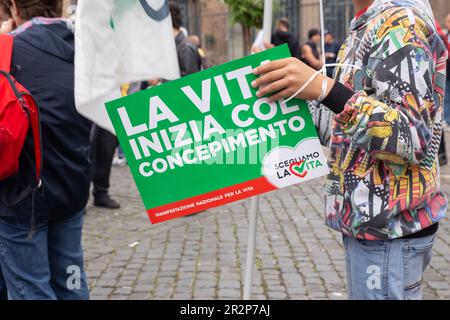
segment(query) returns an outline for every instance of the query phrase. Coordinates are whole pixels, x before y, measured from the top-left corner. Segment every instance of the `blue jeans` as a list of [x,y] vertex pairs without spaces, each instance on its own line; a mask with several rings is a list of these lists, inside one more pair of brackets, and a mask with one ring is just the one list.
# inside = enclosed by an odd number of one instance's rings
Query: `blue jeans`
[[422,299],[423,291],[422,284],[424,272],[431,260],[432,250],[435,240],[435,235],[413,239],[401,239],[381,241],[373,241],[359,240],[344,236],[343,240],[346,254],[346,259],[348,298],[354,300],[418,300]]
[[75,216],[65,221],[37,225],[37,231],[31,239],[27,239],[30,228],[30,224],[21,224],[11,219],[0,219],[0,298],[8,298],[14,300],[44,300],[51,299],[76,300],[89,299],[88,287],[83,265],[83,252],[81,243],[83,219],[83,211]]
[[447,79],[446,82],[445,94],[444,105],[444,119],[446,122],[446,123],[450,125],[450,79]]

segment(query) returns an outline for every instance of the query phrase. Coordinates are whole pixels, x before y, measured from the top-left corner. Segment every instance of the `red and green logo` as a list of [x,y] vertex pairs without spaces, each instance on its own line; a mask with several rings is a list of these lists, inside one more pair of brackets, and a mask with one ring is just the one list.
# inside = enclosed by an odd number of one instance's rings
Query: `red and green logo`
[[301,161],[299,162],[295,162],[291,163],[289,169],[291,173],[301,178],[303,178],[307,175],[308,171],[306,167],[306,163],[305,161]]

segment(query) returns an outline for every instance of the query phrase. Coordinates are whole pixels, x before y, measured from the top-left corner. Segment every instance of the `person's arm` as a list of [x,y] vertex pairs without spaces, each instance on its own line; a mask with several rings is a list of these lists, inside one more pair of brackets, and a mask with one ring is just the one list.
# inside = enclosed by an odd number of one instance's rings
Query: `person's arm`
[[317,70],[319,70],[322,68],[323,64],[321,60],[316,58],[313,53],[312,48],[308,45],[304,45],[302,49],[302,57],[308,62],[310,66]]
[[[373,88],[370,96],[364,91],[355,92],[341,84],[328,79],[328,89],[327,96],[323,103],[337,114],[335,118],[342,126],[344,130],[359,147],[369,152],[374,158],[395,163],[411,163],[418,164],[426,158],[433,135],[435,116],[441,107],[443,91],[434,91],[435,81],[440,85],[445,81],[445,68],[446,52],[442,45],[442,52],[436,52],[428,42],[429,36],[420,31],[430,29],[420,17],[416,17],[416,25],[409,28],[387,27],[383,37],[369,51],[368,87]],[[272,98],[277,99],[290,96],[315,73],[315,71],[298,61],[286,59],[283,65],[276,61],[257,68],[256,74],[265,74],[253,84],[257,86],[272,83],[260,90],[259,95],[282,90]],[[323,77],[319,76],[298,98],[315,99],[320,95]],[[392,41],[396,40],[396,46],[389,45]],[[405,19],[408,15],[405,9]],[[437,54],[437,61],[433,60]]]

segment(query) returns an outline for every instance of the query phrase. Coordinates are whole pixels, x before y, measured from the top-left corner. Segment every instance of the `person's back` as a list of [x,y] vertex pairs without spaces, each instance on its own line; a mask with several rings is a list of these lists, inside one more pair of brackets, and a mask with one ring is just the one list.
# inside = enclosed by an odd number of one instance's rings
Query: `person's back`
[[[63,22],[45,25],[46,20],[42,18],[39,24],[34,25],[28,24],[27,29],[21,32],[16,31],[12,64],[14,77],[28,89],[35,99],[39,107],[41,119],[41,127],[43,143],[43,187],[36,195],[34,204],[37,214],[35,218],[37,222],[44,220],[60,220],[78,212],[84,208],[88,199],[89,179],[89,123],[76,112],[73,92],[74,88],[74,38],[73,33]],[[0,183],[0,192],[3,198],[14,199],[21,190],[28,185],[33,178],[33,142],[31,136],[27,140],[20,161],[20,171],[16,177]],[[8,207],[0,202],[0,216],[15,217],[25,221],[30,220],[32,202],[31,195],[14,207]]]
[[[334,35],[330,32],[326,32],[324,42],[325,40],[324,46],[326,62],[327,66],[329,64],[335,64],[336,62],[340,47],[336,41],[335,42]],[[327,67],[327,74],[329,78],[333,77],[334,67]]]
[[[450,45],[450,14],[448,14],[445,21],[445,27],[447,31],[446,38],[446,43]],[[450,58],[447,62],[447,79],[450,79]]]
[[[447,69],[446,80],[445,96],[444,111],[444,118],[446,125],[450,125],[450,59],[448,60],[447,61],[447,66],[446,71]],[[450,14],[448,14],[445,21],[445,27],[447,30],[446,39],[446,43],[450,45]]]
[[297,39],[292,33],[279,30],[276,30],[274,34],[272,36],[271,43],[277,46],[283,44],[287,44],[293,57],[299,57],[299,43]]
[[196,45],[190,42],[184,33],[182,29],[182,23],[181,12],[180,8],[178,4],[174,2],[170,2],[170,5],[169,5],[173,29],[176,45],[178,59],[180,70],[180,74],[182,77],[196,72],[200,71],[202,66],[202,61],[197,49]]
[[317,70],[321,69],[323,65],[323,62],[321,58],[321,54],[318,45],[321,40],[321,35],[319,29],[311,29],[308,33],[308,41],[302,46],[301,51],[301,61],[307,65]]
[[195,35],[192,35],[188,37],[188,39],[191,44],[195,46],[197,53],[200,58],[201,62],[201,69],[205,70],[211,67],[210,63],[209,63],[207,55],[204,49],[201,44],[201,42],[199,36]]
[[181,32],[179,32],[175,39],[180,69],[180,75],[185,76],[197,72],[201,70],[202,62],[196,46],[188,40],[186,36]]
[[275,31],[272,36],[271,41],[272,45],[278,46],[283,44],[287,44],[290,50],[292,57],[300,58],[299,46],[299,42],[297,38],[293,33],[289,32],[289,21],[285,18],[278,20]]

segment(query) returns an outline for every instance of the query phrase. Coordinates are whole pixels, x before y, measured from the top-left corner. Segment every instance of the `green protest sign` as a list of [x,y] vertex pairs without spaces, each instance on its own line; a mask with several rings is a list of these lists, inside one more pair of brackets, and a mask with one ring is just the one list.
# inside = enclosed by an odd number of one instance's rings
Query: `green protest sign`
[[251,71],[265,61],[290,57],[288,46],[282,46],[234,61],[107,103],[107,110],[152,223],[156,223],[193,213],[288,186],[328,174],[327,164],[305,101],[294,99],[286,103],[282,101],[272,103],[265,98],[256,98],[256,90],[249,85],[256,78]]

